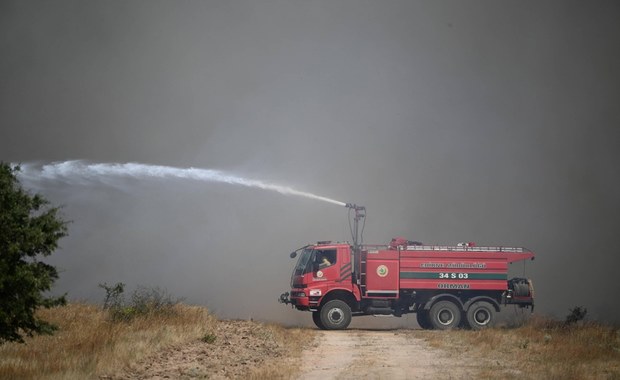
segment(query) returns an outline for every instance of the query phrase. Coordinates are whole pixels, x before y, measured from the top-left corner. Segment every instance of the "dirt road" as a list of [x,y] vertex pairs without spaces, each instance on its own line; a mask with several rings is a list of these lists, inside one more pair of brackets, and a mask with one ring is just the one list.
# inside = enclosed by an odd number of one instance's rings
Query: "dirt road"
[[[433,347],[428,342],[440,339],[451,347],[460,343],[452,340],[451,335],[443,331],[428,331],[409,329],[395,329],[351,328],[339,331],[327,331],[312,329],[288,330],[278,326],[238,320],[234,321],[219,321],[212,342],[197,340],[183,345],[171,347],[141,360],[114,374],[99,377],[103,379],[155,379],[198,378],[221,379],[262,378],[329,379],[391,379],[477,379],[482,373],[485,378],[502,378],[515,374],[508,363],[500,364],[490,358],[482,357],[468,348],[447,351]],[[290,356],[287,341],[306,342],[310,337],[312,342],[305,348],[300,357]]]
[[426,379],[434,378],[451,379],[461,379],[474,378],[477,371],[476,360],[468,360],[467,356],[452,357],[447,352],[430,347],[425,341],[415,336],[415,330],[358,330],[350,329],[342,331],[319,331],[315,345],[304,352],[304,366],[300,378],[305,380],[316,379]]

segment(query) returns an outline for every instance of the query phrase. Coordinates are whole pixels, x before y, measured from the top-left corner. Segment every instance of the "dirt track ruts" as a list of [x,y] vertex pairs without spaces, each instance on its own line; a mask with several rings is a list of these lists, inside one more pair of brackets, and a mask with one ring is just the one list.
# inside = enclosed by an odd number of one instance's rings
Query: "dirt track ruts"
[[394,379],[428,379],[432,378],[453,379],[474,378],[478,366],[474,360],[468,360],[464,357],[455,358],[446,351],[430,347],[423,339],[415,337],[415,332],[411,330],[362,330],[351,329],[340,331],[319,331],[314,346],[306,350],[303,355],[303,368],[299,379]]

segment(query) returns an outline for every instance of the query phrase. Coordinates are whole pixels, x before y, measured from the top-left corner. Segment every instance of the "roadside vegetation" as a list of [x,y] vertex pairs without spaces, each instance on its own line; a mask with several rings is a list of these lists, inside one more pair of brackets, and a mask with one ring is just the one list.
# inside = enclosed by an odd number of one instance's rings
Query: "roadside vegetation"
[[440,348],[457,355],[466,355],[476,361],[480,378],[525,379],[620,379],[620,329],[614,326],[583,320],[586,314],[585,308],[576,307],[563,321],[540,316],[533,316],[518,326],[506,326],[474,331],[461,330],[447,331],[421,331],[421,335],[434,347]]
[[203,308],[180,305],[174,305],[174,314],[145,315],[128,322],[116,322],[111,319],[108,312],[98,306],[85,304],[71,304],[41,311],[39,316],[59,327],[53,336],[37,336],[25,339],[26,344],[8,343],[0,346],[0,378],[43,378],[76,379],[91,378],[112,373],[156,351],[175,344],[179,344],[195,339],[214,329],[218,321]]
[[203,307],[186,305],[171,299],[166,293],[156,289],[138,288],[127,303],[122,296],[124,285],[102,286],[107,292],[105,307],[80,302],[38,311],[37,316],[59,327],[54,335],[38,335],[24,338],[25,343],[6,343],[0,346],[0,379],[82,379],[91,378],[116,379],[164,377],[219,378],[290,378],[296,373],[295,363],[306,341],[312,340],[312,330],[289,328],[251,321],[230,321],[218,320]]

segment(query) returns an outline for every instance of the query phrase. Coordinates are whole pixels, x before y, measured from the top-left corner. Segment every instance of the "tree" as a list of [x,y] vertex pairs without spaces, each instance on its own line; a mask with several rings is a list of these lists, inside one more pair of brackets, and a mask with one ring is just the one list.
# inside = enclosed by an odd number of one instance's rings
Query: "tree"
[[59,215],[59,208],[50,206],[49,202],[40,195],[31,195],[22,188],[16,174],[20,170],[19,166],[12,167],[6,163],[0,162],[0,344],[7,341],[23,342],[24,335],[31,336],[35,334],[49,334],[56,329],[53,325],[40,319],[35,315],[38,308],[48,308],[66,303],[65,296],[51,297],[45,295],[59,277],[56,268],[41,261],[41,257],[48,257],[58,246],[58,240],[67,235],[67,224]]

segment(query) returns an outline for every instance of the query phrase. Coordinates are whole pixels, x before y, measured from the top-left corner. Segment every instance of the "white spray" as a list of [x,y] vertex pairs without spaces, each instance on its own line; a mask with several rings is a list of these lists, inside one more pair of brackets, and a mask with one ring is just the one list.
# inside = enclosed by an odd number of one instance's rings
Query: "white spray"
[[323,201],[342,206],[347,205],[343,202],[306,192],[300,191],[290,187],[268,183],[258,180],[245,178],[217,170],[197,168],[183,168],[135,163],[87,163],[83,161],[73,160],[42,165],[38,165],[29,163],[21,164],[21,170],[18,175],[23,182],[34,184],[42,180],[62,181],[71,184],[106,183],[107,178],[133,178],[137,179],[158,178],[162,179],[173,178],[209,182],[216,182],[233,184],[273,191],[286,195],[294,195]]

